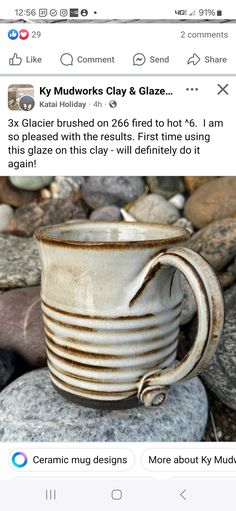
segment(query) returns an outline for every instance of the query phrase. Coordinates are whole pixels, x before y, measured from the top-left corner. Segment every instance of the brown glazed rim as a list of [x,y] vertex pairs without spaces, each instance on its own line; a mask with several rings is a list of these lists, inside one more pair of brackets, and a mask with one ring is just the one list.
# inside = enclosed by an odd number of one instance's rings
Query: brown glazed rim
[[56,245],[62,247],[72,246],[75,248],[104,248],[108,249],[119,248],[127,248],[154,247],[158,245],[164,245],[186,241],[192,235],[189,231],[182,227],[176,226],[176,232],[178,229],[179,234],[175,236],[165,238],[145,240],[121,241],[114,242],[106,241],[88,241],[66,240],[61,240],[56,237],[51,236],[47,234],[48,230],[62,228],[77,225],[79,226],[87,224],[88,226],[103,225],[111,226],[128,225],[126,226],[133,225],[139,227],[147,227],[155,229],[159,227],[163,229],[172,231],[175,226],[171,225],[153,223],[141,222],[128,222],[126,223],[122,221],[118,222],[102,221],[70,221],[63,223],[43,227],[35,231],[34,236],[41,242],[51,245]]

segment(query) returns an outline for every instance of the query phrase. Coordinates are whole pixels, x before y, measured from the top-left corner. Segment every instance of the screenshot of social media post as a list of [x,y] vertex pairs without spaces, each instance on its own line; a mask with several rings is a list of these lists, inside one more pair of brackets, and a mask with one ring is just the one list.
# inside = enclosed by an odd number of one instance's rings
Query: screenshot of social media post
[[76,504],[90,511],[96,506],[106,511],[136,509],[141,511],[147,504],[193,511],[210,507],[217,511],[234,499],[236,455],[236,253],[235,63],[236,16],[226,1],[224,5],[161,6],[154,12],[138,2],[135,10],[102,2],[99,7],[91,4],[69,7],[59,1],[57,5],[3,8],[0,18],[1,63],[0,98],[1,162],[0,183],[0,449],[1,453],[0,488],[4,508],[43,511],[51,508],[60,511]]
[[[2,159],[9,173],[64,173],[65,166],[68,172],[77,173],[78,166],[88,173],[110,174],[111,170],[116,173],[142,173],[147,164],[149,170],[173,173],[198,172],[200,167],[207,173],[235,172],[234,135],[235,97],[235,51],[235,23],[204,23],[106,23],[102,24],[45,23],[17,25],[7,24],[2,59],[3,73],[0,90],[2,100],[1,113],[1,129],[4,139]],[[122,46],[119,38],[122,31]]]

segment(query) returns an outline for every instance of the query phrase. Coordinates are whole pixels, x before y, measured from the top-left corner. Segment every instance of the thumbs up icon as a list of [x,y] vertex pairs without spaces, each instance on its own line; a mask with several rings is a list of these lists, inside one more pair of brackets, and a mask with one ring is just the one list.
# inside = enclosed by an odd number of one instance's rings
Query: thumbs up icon
[[17,53],[14,53],[13,57],[9,59],[9,65],[12,66],[16,66],[14,65],[18,66],[22,64],[22,58],[17,55]]

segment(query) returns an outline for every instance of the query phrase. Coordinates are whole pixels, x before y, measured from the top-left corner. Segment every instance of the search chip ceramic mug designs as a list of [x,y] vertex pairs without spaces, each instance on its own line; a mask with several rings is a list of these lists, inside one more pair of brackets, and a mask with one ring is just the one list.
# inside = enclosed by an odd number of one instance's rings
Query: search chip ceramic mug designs
[[[111,408],[126,408],[142,403],[147,407],[160,405],[165,399],[169,385],[192,378],[205,367],[214,353],[223,327],[224,307],[220,285],[212,268],[201,256],[189,249],[181,246],[190,236],[188,231],[177,226],[130,222],[73,222],[42,228],[36,232],[42,263],[42,282],[41,293],[50,377],[57,390],[65,396],[87,406]],[[195,341],[188,354],[179,362],[175,363],[183,296],[180,277],[182,273],[187,279],[194,293],[198,310],[198,329]]]

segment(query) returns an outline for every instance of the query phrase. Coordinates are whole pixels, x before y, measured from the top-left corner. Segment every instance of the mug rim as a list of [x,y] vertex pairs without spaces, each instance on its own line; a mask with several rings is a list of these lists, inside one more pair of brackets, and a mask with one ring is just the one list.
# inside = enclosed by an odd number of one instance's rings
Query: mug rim
[[[38,229],[34,232],[34,235],[38,241],[51,245],[66,247],[83,248],[129,248],[154,247],[158,245],[163,245],[172,244],[188,240],[191,236],[191,232],[185,228],[180,226],[175,226],[172,224],[161,224],[144,222],[104,221],[93,221],[89,220],[85,221],[72,220],[70,221],[53,225],[49,225]],[[64,239],[48,234],[48,231],[55,229],[64,229],[74,225],[83,226],[90,226],[97,227],[101,226],[116,227],[122,225],[126,225],[128,229],[132,226],[156,229],[158,228],[171,231],[176,230],[177,234],[168,237],[162,238],[138,240],[102,241],[89,241]]]

